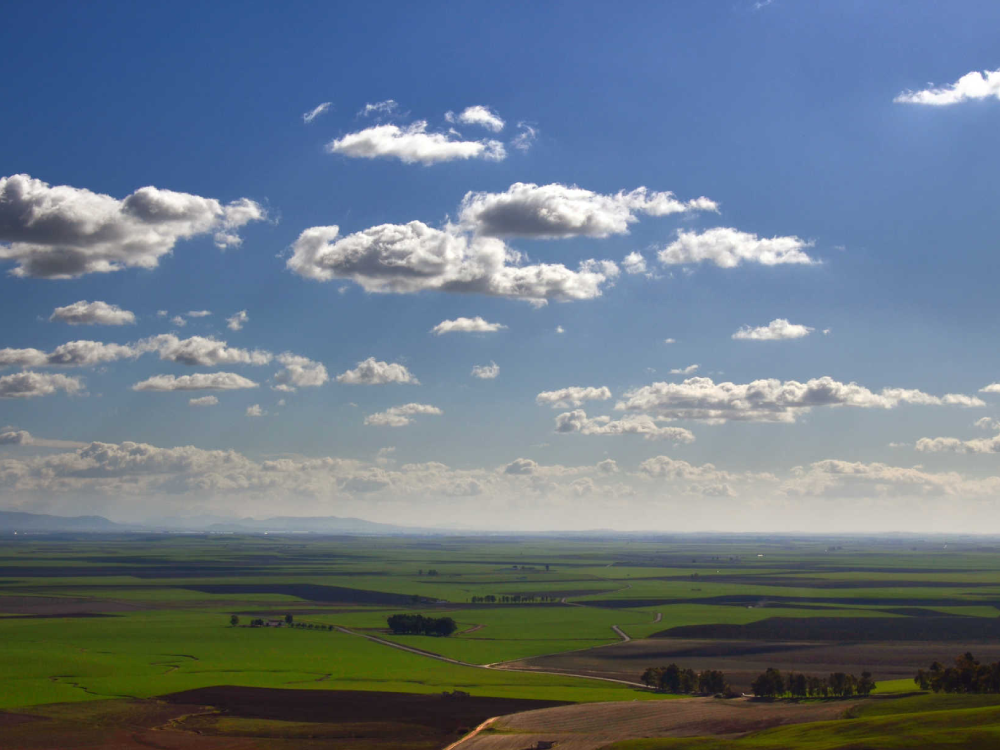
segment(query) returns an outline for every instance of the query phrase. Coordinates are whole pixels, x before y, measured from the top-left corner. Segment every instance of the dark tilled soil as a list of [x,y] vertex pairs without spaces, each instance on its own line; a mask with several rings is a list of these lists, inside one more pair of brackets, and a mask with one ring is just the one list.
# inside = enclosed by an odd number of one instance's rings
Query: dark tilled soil
[[872,671],[876,680],[911,679],[918,668],[926,668],[935,660],[949,665],[959,654],[970,651],[983,662],[1000,661],[1000,644],[996,640],[943,643],[907,641],[870,642],[830,642],[816,641],[779,643],[768,641],[662,638],[634,641],[572,653],[534,658],[510,664],[515,667],[588,674],[636,681],[647,667],[675,663],[694,670],[717,669],[723,671],[734,689],[749,692],[751,681],[768,667],[822,676],[839,671],[858,674],[865,670]]
[[807,604],[837,604],[845,606],[860,605],[896,607],[996,606],[1000,615],[1000,599],[995,594],[988,597],[946,598],[846,597],[816,597],[808,596],[798,597],[747,595],[727,595],[722,596],[695,598],[651,599],[614,599],[585,601],[585,605],[606,608],[636,608],[677,604],[697,604],[743,606],[758,606],[765,604],[769,606],[784,607]]
[[680,626],[653,634],[653,638],[714,639],[764,641],[841,641],[864,642],[911,641],[963,642],[1000,638],[1000,618],[938,616],[934,617],[905,617],[887,618],[875,617],[841,618],[831,617],[789,618],[777,617],[742,625],[724,624]]
[[461,728],[472,728],[490,717],[523,711],[565,705],[567,702],[466,696],[455,697],[438,694],[427,695],[385,692],[275,689],[227,686],[217,686],[161,696],[160,700],[172,703],[210,705],[230,716],[290,721],[331,723],[342,722],[388,722],[414,724],[429,727],[449,733]]

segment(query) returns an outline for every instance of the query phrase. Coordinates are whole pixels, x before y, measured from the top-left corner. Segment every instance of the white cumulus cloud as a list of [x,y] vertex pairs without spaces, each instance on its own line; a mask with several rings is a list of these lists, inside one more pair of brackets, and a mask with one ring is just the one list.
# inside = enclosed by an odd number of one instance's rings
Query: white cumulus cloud
[[609,400],[613,395],[607,386],[594,387],[571,386],[557,390],[541,392],[536,397],[536,403],[540,405],[547,405],[553,408],[562,408],[579,407],[584,401],[601,400]]
[[380,124],[346,135],[327,144],[326,149],[329,153],[335,153],[354,158],[395,158],[407,164],[418,163],[427,166],[442,162],[475,158],[493,161],[501,161],[507,156],[503,144],[495,140],[473,141],[458,140],[448,133],[427,132],[427,122],[422,120],[403,127],[393,124]]
[[248,417],[260,417],[265,415],[266,413],[259,404],[254,404],[247,407],[245,414]]
[[108,273],[130,267],[149,269],[156,268],[162,256],[171,252],[177,241],[210,233],[220,248],[239,245],[241,241],[235,231],[251,222],[266,219],[266,212],[258,203],[244,198],[225,205],[214,199],[150,187],[141,188],[122,200],[71,186],[53,186],[24,174],[0,178],[0,260],[13,261],[17,266],[10,272],[15,276],[66,279],[93,273]]
[[133,385],[131,390],[140,391],[154,391],[159,392],[205,390],[227,390],[251,388],[258,387],[258,384],[235,373],[221,372],[213,373],[199,373],[177,377],[172,375],[156,375]]
[[249,316],[246,310],[240,310],[227,319],[227,326],[230,330],[237,331],[242,330],[243,326],[249,321]]
[[952,105],[966,101],[993,98],[1000,99],[1000,69],[990,71],[973,71],[964,75],[954,83],[946,86],[913,91],[902,92],[895,97],[894,102],[938,106]]
[[555,431],[561,433],[579,433],[585,435],[614,436],[630,434],[642,435],[646,440],[669,440],[678,443],[693,443],[696,437],[688,430],[683,428],[659,426],[653,417],[643,414],[629,414],[616,421],[607,416],[589,418],[584,410],[578,409],[557,415],[555,419]]
[[62,391],[71,395],[80,392],[82,388],[82,381],[77,377],[71,377],[58,374],[38,373],[30,371],[26,371],[0,377],[0,398],[29,398],[50,395],[58,391]]
[[399,427],[406,426],[412,422],[412,417],[419,415],[440,415],[444,412],[437,407],[431,405],[415,403],[410,403],[400,406],[392,407],[383,412],[376,413],[366,416],[364,421],[364,425]]
[[228,346],[226,342],[207,337],[193,336],[182,340],[174,334],[164,334],[141,340],[136,345],[138,351],[159,353],[160,359],[191,366],[212,366],[236,364],[246,364],[261,366],[270,363],[274,354],[263,350],[249,350]]
[[627,274],[634,275],[646,273],[647,269],[646,261],[642,254],[636,251],[628,253],[621,265]]
[[766,341],[785,340],[802,338],[808,335],[816,329],[803,325],[790,323],[787,319],[778,319],[771,321],[768,325],[753,328],[749,326],[743,326],[732,335],[732,339],[737,340]]
[[658,216],[696,211],[717,211],[717,203],[704,197],[684,202],[675,198],[672,192],[653,192],[641,187],[627,193],[621,191],[613,195],[605,195],[577,187],[558,184],[539,185],[530,183],[514,183],[503,193],[469,192],[464,196],[460,209],[460,223],[482,236],[503,237],[566,238],[584,236],[603,238],[615,234],[627,234],[629,225],[638,221],[636,213]]
[[496,332],[507,328],[507,326],[499,323],[491,323],[479,316],[474,318],[460,317],[454,320],[444,320],[433,328],[431,332],[439,336],[446,333],[461,332],[473,332],[477,333]]
[[723,268],[734,268],[745,262],[770,266],[784,264],[817,264],[804,250],[814,244],[793,236],[763,238],[731,228],[719,227],[700,232],[679,230],[677,239],[658,253],[659,261],[665,265],[688,264],[709,262]]
[[277,357],[278,361],[285,367],[275,375],[274,379],[278,384],[278,390],[293,390],[298,387],[318,387],[329,381],[329,376],[325,366],[306,357],[285,352]]
[[49,319],[51,321],[60,321],[73,325],[119,325],[134,324],[136,320],[134,313],[123,309],[118,306],[101,301],[90,302],[82,300],[69,305],[55,308]]
[[506,124],[502,118],[488,107],[481,105],[475,105],[466,108],[455,117],[452,112],[453,117],[448,121],[456,121],[463,124],[470,125],[477,125],[485,128],[495,133],[501,132],[504,128]]
[[618,267],[610,261],[583,260],[575,272],[560,264],[521,265],[523,255],[495,238],[471,237],[451,229],[437,230],[417,220],[404,225],[380,225],[340,238],[338,226],[316,227],[305,230],[295,243],[286,267],[305,277],[317,280],[350,279],[370,293],[414,293],[427,290],[480,294],[521,299],[543,305],[549,300],[564,301],[590,299],[600,296],[604,285],[618,276]]
[[193,398],[189,399],[189,405],[196,407],[205,407],[217,405],[220,401],[216,396],[210,395],[208,396]]
[[371,357],[358,363],[356,368],[338,375],[336,379],[338,383],[354,385],[377,385],[394,383],[419,385],[419,381],[404,365],[397,363],[388,363]]
[[495,362],[491,361],[489,365],[477,365],[472,368],[471,375],[480,379],[494,379],[498,377],[500,369],[498,365]]
[[700,365],[698,364],[693,364],[683,368],[676,368],[669,370],[670,374],[681,375],[691,375],[699,369]]
[[716,383],[709,377],[694,377],[678,383],[658,382],[626,392],[615,409],[647,413],[669,419],[687,419],[716,423],[731,421],[792,422],[815,407],[832,406],[891,409],[903,404],[978,406],[985,405],[980,399],[962,394],[948,394],[938,397],[913,389],[887,388],[874,392],[855,383],[843,383],[826,376],[804,382],[763,379],[744,384],[728,382]]

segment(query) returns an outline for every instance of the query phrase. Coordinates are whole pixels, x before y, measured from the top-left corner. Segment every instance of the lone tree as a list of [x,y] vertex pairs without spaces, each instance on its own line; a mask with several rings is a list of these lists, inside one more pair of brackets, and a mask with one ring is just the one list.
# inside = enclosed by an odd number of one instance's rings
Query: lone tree
[[284,620],[286,624],[291,625],[294,623],[294,619],[293,615],[289,613],[290,614],[286,614]]
[[232,614],[230,618],[230,624],[233,628],[234,627],[238,626],[240,621],[238,615],[234,614]]

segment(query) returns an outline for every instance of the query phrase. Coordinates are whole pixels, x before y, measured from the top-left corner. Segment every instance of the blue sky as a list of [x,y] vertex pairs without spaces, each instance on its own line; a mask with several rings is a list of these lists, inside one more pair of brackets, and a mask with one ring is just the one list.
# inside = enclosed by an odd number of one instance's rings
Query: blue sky
[[[123,521],[173,515],[349,515],[407,523],[522,528],[997,530],[997,471],[1000,362],[995,343],[998,216],[994,180],[1000,165],[1000,64],[995,43],[1000,7],[988,2],[774,3],[552,3],[502,7],[473,3],[79,5],[14,6],[0,34],[6,51],[0,130],[0,506],[61,514],[98,512]],[[432,332],[441,322],[478,318],[495,330]]]

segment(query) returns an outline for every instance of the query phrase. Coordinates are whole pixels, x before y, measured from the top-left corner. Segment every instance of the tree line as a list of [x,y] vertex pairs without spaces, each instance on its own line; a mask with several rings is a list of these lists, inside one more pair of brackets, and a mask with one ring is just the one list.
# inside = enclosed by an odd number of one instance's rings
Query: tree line
[[854,675],[841,672],[832,673],[827,678],[791,672],[784,676],[777,669],[769,668],[750,684],[754,696],[773,698],[788,695],[792,697],[849,697],[855,695],[866,697],[876,688],[871,672],[863,671],[860,678]]
[[441,636],[449,636],[457,630],[457,625],[451,617],[432,618],[417,614],[395,614],[387,618],[387,624],[393,634],[417,634]]
[[913,681],[923,690],[931,690],[936,693],[940,692],[953,693],[1000,693],[1000,662],[982,664],[967,652],[955,659],[955,666],[946,668],[939,662],[935,661],[928,670],[919,669]]
[[659,691],[678,694],[685,693],[697,693],[710,694],[729,693],[730,689],[723,672],[716,670],[707,670],[697,673],[693,670],[679,667],[675,662],[665,666],[647,668],[640,678],[643,683]]
[[511,595],[491,595],[481,596],[472,596],[469,601],[474,604],[483,603],[534,603],[538,602],[549,603],[559,601],[558,597],[515,594]]

